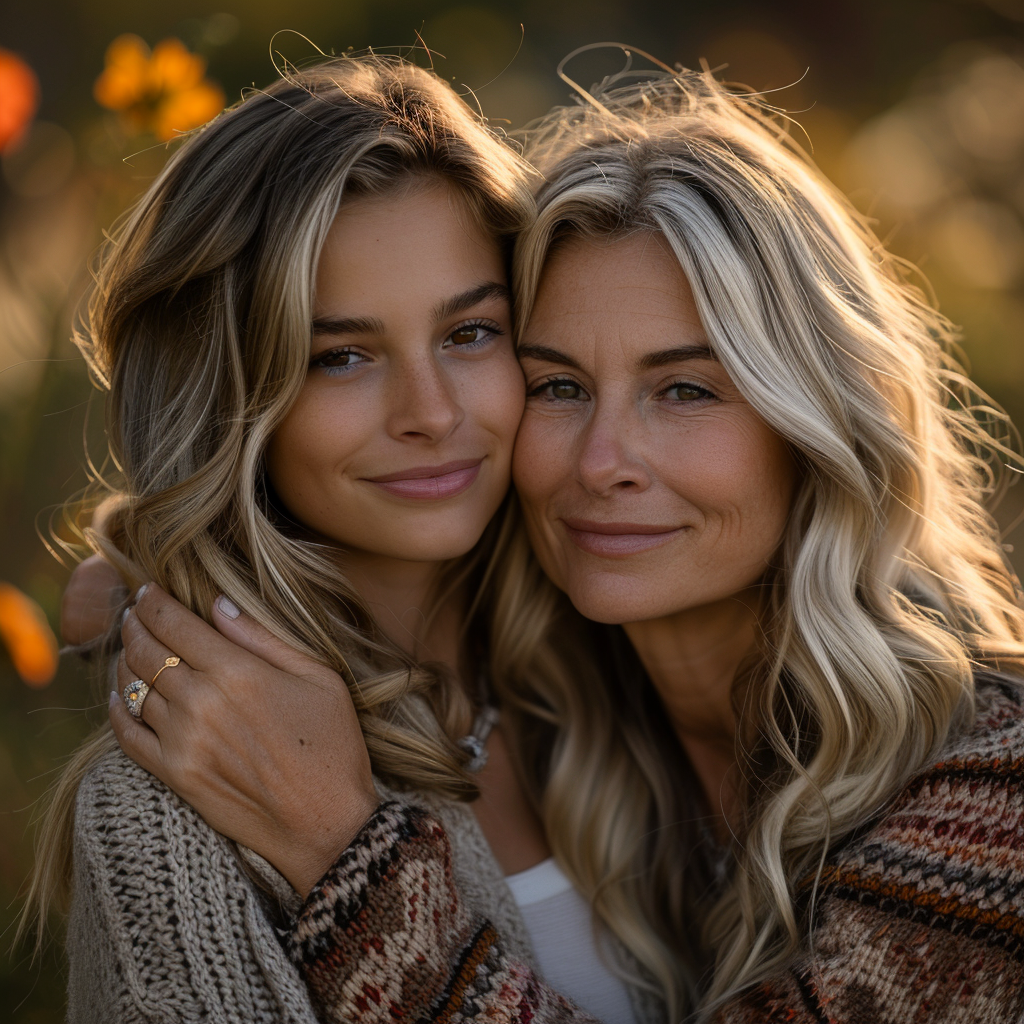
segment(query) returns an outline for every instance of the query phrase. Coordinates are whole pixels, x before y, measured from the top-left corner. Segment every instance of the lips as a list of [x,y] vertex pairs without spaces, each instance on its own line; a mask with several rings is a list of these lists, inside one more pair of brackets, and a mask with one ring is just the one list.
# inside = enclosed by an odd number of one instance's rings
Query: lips
[[478,476],[483,459],[458,460],[435,466],[416,467],[372,478],[363,478],[366,482],[378,487],[397,497],[425,500],[438,500],[452,497],[468,489]]
[[589,521],[575,518],[562,518],[562,522],[570,539],[584,552],[602,557],[626,557],[662,546],[681,534],[687,527],[681,527],[639,523]]

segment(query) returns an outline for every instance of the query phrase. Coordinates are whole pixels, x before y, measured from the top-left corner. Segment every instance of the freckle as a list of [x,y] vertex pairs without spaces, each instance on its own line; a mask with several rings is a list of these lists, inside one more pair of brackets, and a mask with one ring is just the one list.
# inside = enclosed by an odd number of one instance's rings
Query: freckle
[[305,740],[301,738],[299,738],[299,741],[300,745],[304,746],[305,744]]

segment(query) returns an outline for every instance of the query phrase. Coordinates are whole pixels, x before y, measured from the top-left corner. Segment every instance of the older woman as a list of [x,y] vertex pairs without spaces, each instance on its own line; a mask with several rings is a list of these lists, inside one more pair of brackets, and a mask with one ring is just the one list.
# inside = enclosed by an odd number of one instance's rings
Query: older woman
[[[584,617],[624,628],[601,641],[614,668],[604,688],[583,692],[522,681],[499,694],[511,716],[547,716],[558,734],[522,760],[553,846],[601,917],[668,994],[670,1014],[724,1022],[978,1022],[1017,1019],[1024,1010],[1024,831],[1022,817],[1024,610],[984,502],[996,485],[994,466],[1017,457],[976,418],[974,393],[950,354],[950,331],[855,214],[752,101],[727,93],[705,75],[684,73],[591,96],[591,108],[554,113],[532,153],[546,174],[537,221],[520,239],[516,256],[527,403],[513,466],[531,543],[544,570]],[[582,1020],[586,1018],[507,952],[501,933],[459,900],[443,829],[416,808],[384,803],[310,893],[287,941],[326,1020]],[[138,618],[170,650],[185,635],[159,623],[162,598]],[[139,750],[127,716],[115,707],[124,749]]]

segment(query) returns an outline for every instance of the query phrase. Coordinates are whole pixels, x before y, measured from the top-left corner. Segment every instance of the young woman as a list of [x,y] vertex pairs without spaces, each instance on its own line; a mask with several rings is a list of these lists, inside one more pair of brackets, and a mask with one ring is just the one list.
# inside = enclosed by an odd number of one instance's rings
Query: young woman
[[[511,936],[518,955],[565,982],[579,1000],[626,1023],[639,1019],[619,972],[631,969],[627,951],[593,932],[585,902],[552,862],[540,819],[514,765],[512,722],[493,725],[493,696],[510,672],[550,678],[587,673],[588,656],[568,635],[517,649],[521,611],[530,616],[539,573],[522,575],[509,544],[515,525],[504,513],[514,435],[523,409],[523,380],[513,349],[507,263],[512,239],[532,213],[524,168],[443,83],[420,69],[383,57],[333,60],[257,92],[185,142],[118,231],[104,256],[81,348],[108,395],[108,431],[113,456],[123,472],[123,497],[93,540],[132,585],[155,581],[137,607],[158,609],[158,583],[190,609],[209,615],[217,594],[222,622],[242,609],[282,646],[277,670],[233,647],[197,618],[188,640],[149,671],[144,638],[131,635],[119,664],[139,674],[124,681],[117,710],[138,715],[155,754],[184,767],[182,792],[247,797],[270,813],[237,833],[210,808],[200,815],[119,751],[109,729],[90,741],[65,772],[44,829],[31,899],[41,913],[71,887],[69,1020],[315,1020],[310,999],[275,930],[378,805],[380,787],[431,807],[456,837],[458,881]],[[226,658],[249,692],[233,691],[226,711],[260,714],[286,752],[290,776],[257,750],[197,773],[172,751],[211,749],[209,737],[173,731],[184,713],[221,715],[210,687],[200,685],[204,653]],[[346,801],[329,801],[333,777],[345,778]],[[295,828],[303,834],[301,859],[288,859]],[[289,869],[282,878],[256,850]],[[335,736],[353,736],[339,759]]]
[[[691,909],[686,1004],[702,1021],[982,1024],[1024,1014],[1024,709],[1024,610],[984,501],[994,493],[1001,463],[1021,465],[1004,418],[982,403],[951,355],[950,330],[850,209],[753,102],[727,93],[705,75],[683,74],[604,91],[586,108],[555,113],[534,156],[546,172],[537,221],[521,235],[516,256],[527,400],[513,467],[530,537],[545,571],[585,617],[622,626],[633,653],[599,689],[568,691],[522,676],[500,694],[506,707],[569,708],[548,759],[529,762],[545,819],[570,818],[589,842],[590,858],[571,861],[584,881],[598,877],[597,907],[648,892],[669,874],[664,918]],[[586,1020],[505,947],[501,927],[459,897],[443,827],[415,807],[383,803],[310,893],[287,941],[325,1020]],[[148,590],[124,628],[147,672],[186,639],[192,620],[161,593]],[[172,781],[178,770],[117,705],[112,711],[124,748]],[[230,674],[221,655],[207,659],[201,686]],[[671,819],[656,798],[669,791],[690,811]],[[229,717],[221,736],[244,761],[244,748]],[[301,856],[298,832],[279,866]],[[182,712],[201,733],[211,723]]]

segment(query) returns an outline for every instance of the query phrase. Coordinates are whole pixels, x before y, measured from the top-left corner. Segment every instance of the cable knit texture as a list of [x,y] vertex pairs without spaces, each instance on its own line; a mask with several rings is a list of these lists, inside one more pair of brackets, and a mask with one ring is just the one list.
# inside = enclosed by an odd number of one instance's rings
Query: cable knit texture
[[[1018,685],[980,678],[975,728],[950,746],[942,760],[913,780],[877,820],[830,855],[818,894],[809,952],[796,965],[719,1009],[717,1024],[998,1024],[1024,1021],[1024,714]],[[408,1021],[580,1024],[594,1020],[550,991],[505,945],[500,929],[460,901],[443,826],[418,810],[392,804],[383,806],[308,898],[288,941],[289,955],[301,967],[323,1019],[354,1024]]]
[[[72,1024],[134,1024],[138,1022],[228,1022],[244,1024],[313,1024],[317,1019],[305,982],[281,946],[281,931],[291,926],[303,900],[265,860],[212,831],[195,811],[160,782],[118,751],[104,758],[85,776],[76,804],[73,898],[66,939],[70,965],[68,1021]],[[469,807],[411,793],[398,798],[427,807],[452,838],[454,883],[475,916],[495,922],[518,963],[534,964],[528,934],[502,873]]]

